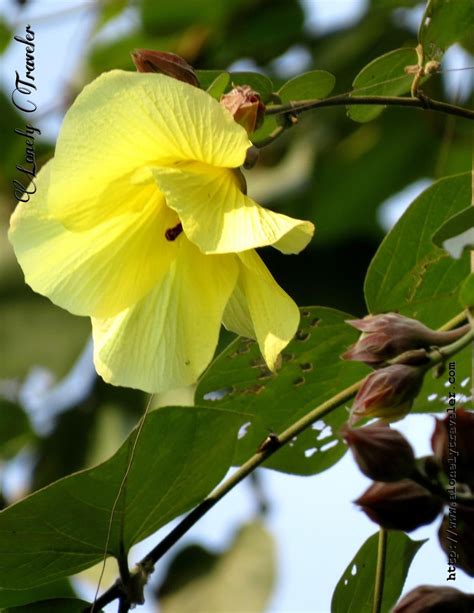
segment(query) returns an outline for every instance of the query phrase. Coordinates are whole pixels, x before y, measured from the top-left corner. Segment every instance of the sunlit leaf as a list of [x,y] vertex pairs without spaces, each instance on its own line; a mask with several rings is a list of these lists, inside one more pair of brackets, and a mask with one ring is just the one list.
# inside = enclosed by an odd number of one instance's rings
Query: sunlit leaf
[[[343,361],[339,356],[357,339],[358,333],[344,322],[350,315],[329,308],[311,307],[301,309],[301,324],[295,338],[282,353],[282,368],[275,374],[269,373],[255,343],[246,339],[237,339],[219,356],[204,375],[197,388],[196,402],[228,411],[241,411],[249,414],[237,445],[236,463],[242,463],[252,455],[270,431],[279,432],[320,404],[364,376],[370,370],[359,363]],[[338,436],[339,427],[347,418],[346,407],[340,407],[279,451],[265,463],[265,467],[296,474],[313,474],[327,469],[340,459],[347,449]]]
[[[366,613],[372,610],[377,556],[378,532],[369,537],[359,550],[344,572],[336,587],[331,604],[331,613]],[[389,613],[401,594],[409,568],[416,553],[426,541],[413,541],[405,533],[396,531],[388,531],[387,537],[386,562],[386,580],[384,586],[381,613]]]
[[213,97],[217,99],[224,93],[229,83],[230,79],[230,74],[226,72],[222,72],[217,76],[207,88],[207,92]]
[[439,180],[422,193],[409,207],[382,243],[370,265],[365,282],[365,292],[367,304],[370,313],[394,311],[419,319],[432,327],[438,327],[456,315],[460,309],[458,298],[459,287],[470,271],[468,254],[455,261],[443,250],[433,244],[432,237],[447,220],[470,205],[471,197],[471,177],[469,172]]
[[[446,221],[469,206],[471,198],[471,181],[470,172],[439,180],[421,194],[410,206],[384,240],[371,263],[365,281],[365,293],[369,313],[379,313],[395,311],[420,320],[433,328],[437,328],[458,314],[462,308],[459,298],[460,286],[471,270],[467,252],[458,260],[454,260],[442,249],[433,244],[432,237]],[[430,373],[426,376],[422,390],[416,400],[413,410],[425,412],[444,410],[447,402],[446,377],[434,379]],[[471,371],[469,355],[471,350],[468,348],[456,356],[459,383],[469,381]]]
[[[147,419],[140,436],[124,490],[111,526],[108,553],[118,557],[122,543],[125,550],[199,502],[223,477],[232,461],[238,427],[247,419],[245,415],[197,407],[166,407],[152,412]],[[127,467],[135,435],[135,430],[114,456],[99,466],[66,477],[35,493],[0,513],[0,586],[7,589],[23,589],[44,584],[92,566],[103,558],[111,512]]]
[[449,219],[437,230],[433,236],[433,241],[437,246],[445,249],[453,258],[458,259],[466,249],[474,249],[474,206],[470,206]]
[[[390,52],[372,61],[359,72],[354,81],[352,96],[397,96],[410,91],[413,77],[405,72],[405,67],[417,64],[417,55],[414,48],[402,48]],[[347,115],[355,121],[364,122],[373,120],[384,110],[384,106],[375,105],[371,106],[363,105],[359,106],[347,106]]]
[[292,78],[283,85],[278,92],[281,99],[282,103],[299,100],[324,98],[328,96],[334,88],[336,80],[333,74],[323,70],[314,70],[316,71],[307,72]]
[[176,554],[158,591],[159,606],[162,613],[181,613],[185,611],[225,611],[229,609],[229,602],[233,611],[263,611],[268,600],[275,580],[275,555],[272,537],[260,522],[254,522],[241,527],[228,549],[221,553],[214,553],[196,545],[190,545]]
[[429,0],[423,16],[419,32],[419,41],[423,45],[425,53],[425,59],[434,59],[439,60],[446,49],[455,42],[459,42],[472,35],[474,24],[474,8],[472,0]]

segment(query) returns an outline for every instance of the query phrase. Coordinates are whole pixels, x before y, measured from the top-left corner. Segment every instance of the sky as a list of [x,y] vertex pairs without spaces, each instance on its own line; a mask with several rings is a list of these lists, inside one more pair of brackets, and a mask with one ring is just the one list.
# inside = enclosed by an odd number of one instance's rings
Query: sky
[[[342,460],[330,470],[312,477],[295,477],[271,471],[262,471],[263,485],[271,504],[268,525],[276,540],[278,561],[278,583],[267,609],[268,613],[329,613],[332,591],[342,573],[366,538],[378,529],[351,501],[358,497],[370,483],[356,468],[349,453]],[[27,16],[17,17],[11,0],[0,0],[0,12],[22,32],[25,24],[31,22],[37,34],[37,124],[47,136],[55,137],[60,124],[60,116],[54,113],[46,115],[47,111],[54,107],[65,86],[72,79],[92,22],[89,2],[32,1]],[[253,500],[248,484],[243,483],[197,524],[183,542],[197,542],[218,549],[230,540],[235,529],[254,513]],[[410,535],[415,540],[432,537],[421,549],[414,561],[405,586],[405,592],[419,584],[445,584],[446,564],[435,535],[438,527],[434,524],[418,530]],[[354,21],[364,8],[366,0],[304,0],[308,29],[329,29]],[[428,443],[434,423],[430,416],[411,416],[396,426],[412,443],[418,455],[429,453]],[[430,182],[426,179],[408,187],[381,206],[379,219],[384,228],[389,229],[406,207]],[[7,51],[0,67],[0,83],[7,91],[11,91],[15,67],[24,63],[18,45],[13,44]],[[304,69],[305,53],[298,47],[279,60],[282,73],[286,76],[297,68]],[[136,548],[131,557],[137,559],[153,544],[168,531],[168,527]],[[457,66],[468,61],[459,49],[447,55],[448,66]],[[474,591],[472,580],[459,570],[456,588]],[[90,347],[79,367],[79,376],[90,376],[91,368]],[[23,457],[23,465],[13,467],[7,477],[11,481],[18,479],[28,462]],[[127,29],[136,17],[132,10],[117,26]],[[74,385],[68,385],[71,396],[77,391]],[[58,16],[48,20],[43,17],[57,12]],[[145,613],[152,610],[146,605],[139,610]],[[84,595],[91,598],[91,593],[86,591]],[[73,9],[79,3],[83,8]]]

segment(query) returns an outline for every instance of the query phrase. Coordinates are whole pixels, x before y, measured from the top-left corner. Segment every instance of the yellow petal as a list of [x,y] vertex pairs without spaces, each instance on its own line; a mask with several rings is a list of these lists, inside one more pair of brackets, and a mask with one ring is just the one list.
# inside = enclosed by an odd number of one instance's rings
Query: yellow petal
[[256,339],[256,336],[253,321],[248,307],[247,300],[240,272],[239,277],[235,288],[230,298],[223,315],[223,325],[229,330],[240,336]]
[[91,227],[109,217],[138,209],[134,197],[134,173],[145,165],[165,165],[182,160],[198,160],[210,165],[236,167],[243,163],[248,148],[251,144],[244,129],[233,121],[232,116],[207,93],[190,85],[160,74],[135,73],[116,70],[103,74],[83,89],[66,114],[57,143],[49,204],[51,212],[70,229],[83,229]]
[[165,206],[162,197],[153,184],[136,189],[143,201],[143,211],[112,218],[84,232],[72,232],[67,230],[57,221],[49,216],[46,203],[53,161],[42,168],[37,178],[37,191],[28,203],[19,203],[11,219],[9,237],[27,282],[35,291],[48,297],[55,303],[77,315],[110,316],[141,299],[156,283],[167,270],[176,253],[176,244],[165,239],[166,229],[177,224],[177,214]]
[[256,338],[263,356],[269,368],[274,371],[277,367],[279,355],[296,333],[299,324],[300,314],[297,306],[293,301],[278,285],[258,255],[253,251],[239,253],[240,269],[237,285],[224,314],[223,322],[225,327],[241,335]]
[[169,271],[152,291],[137,304],[112,318],[102,319],[93,318],[94,358],[97,371],[108,383],[140,389],[152,393],[160,392],[194,383],[212,359],[216,348],[223,311],[236,283],[238,268],[236,256],[204,256],[183,234],[175,241],[179,246],[178,254]]
[[178,213],[187,237],[197,245],[205,253],[222,253],[239,252],[268,245],[272,245],[284,253],[297,253],[307,246],[314,232],[313,224],[270,211],[262,207],[241,192],[239,180],[232,170],[192,162],[177,165],[172,168],[153,168],[152,172],[160,189],[166,197],[167,204]]

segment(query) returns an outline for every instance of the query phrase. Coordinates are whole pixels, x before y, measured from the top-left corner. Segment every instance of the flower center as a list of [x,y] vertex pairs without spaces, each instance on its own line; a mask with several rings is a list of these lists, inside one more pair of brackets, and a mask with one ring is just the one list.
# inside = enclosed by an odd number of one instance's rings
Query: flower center
[[165,238],[169,241],[174,241],[180,235],[183,230],[183,228],[181,222],[179,222],[176,226],[167,229],[165,233]]

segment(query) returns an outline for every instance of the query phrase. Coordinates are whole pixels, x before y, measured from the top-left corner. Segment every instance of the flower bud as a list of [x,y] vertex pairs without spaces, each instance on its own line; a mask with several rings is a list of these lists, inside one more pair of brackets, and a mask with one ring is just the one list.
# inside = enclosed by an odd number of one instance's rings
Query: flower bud
[[436,420],[434,432],[431,439],[431,444],[435,458],[448,476],[460,483],[467,484],[474,492],[474,413],[460,408],[455,412],[448,414],[444,420]]
[[409,477],[415,467],[415,457],[412,447],[403,435],[386,424],[380,422],[360,429],[343,428],[343,435],[344,439],[351,449],[355,460],[363,474],[376,481],[390,482]]
[[136,49],[131,55],[138,72],[149,73],[160,73],[195,86],[199,87],[199,81],[192,67],[182,57],[170,52],[163,52],[144,49]]
[[411,591],[403,597],[393,609],[391,613],[471,613],[474,609],[474,595],[470,594],[466,594],[454,588],[448,587],[442,587],[427,585],[422,585]]
[[228,94],[221,96],[220,100],[220,104],[230,112],[234,116],[234,120],[245,128],[248,134],[252,133],[260,127],[263,121],[265,113],[265,106],[261,100],[260,95],[247,85],[234,87]]
[[347,320],[346,322],[363,333],[357,342],[350,347],[342,356],[343,359],[361,361],[373,366],[394,358],[407,351],[419,349],[426,349],[432,346],[442,346],[449,343],[458,338],[465,332],[464,328],[447,332],[440,332],[432,330],[418,321],[396,313],[388,313],[379,315],[368,316],[363,319]]
[[438,536],[440,544],[447,556],[448,565],[461,568],[470,576],[474,576],[474,508],[462,505],[458,500],[451,504],[446,515],[444,517],[439,529]]
[[386,483],[376,482],[371,485],[362,496],[355,501],[372,520],[384,528],[407,531],[411,531],[421,526],[432,522],[442,510],[443,502],[421,486],[407,478],[393,483]]
[[424,371],[417,367],[401,364],[394,364],[376,371],[366,377],[354,400],[348,424],[352,425],[360,419],[367,417],[379,417],[387,422],[395,421],[404,417],[409,411],[417,394],[422,386]]

